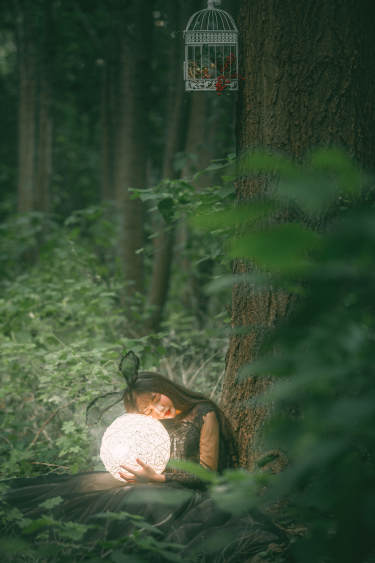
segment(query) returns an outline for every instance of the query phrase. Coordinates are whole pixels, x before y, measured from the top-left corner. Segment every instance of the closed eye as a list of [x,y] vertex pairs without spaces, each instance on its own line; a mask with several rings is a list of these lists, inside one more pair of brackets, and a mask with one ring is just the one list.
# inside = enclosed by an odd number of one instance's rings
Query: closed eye
[[[160,393],[152,393],[151,396],[151,402],[152,406],[156,405],[159,401],[161,396]],[[147,415],[147,416],[151,415],[153,410],[151,406],[149,406],[144,409],[143,414]]]

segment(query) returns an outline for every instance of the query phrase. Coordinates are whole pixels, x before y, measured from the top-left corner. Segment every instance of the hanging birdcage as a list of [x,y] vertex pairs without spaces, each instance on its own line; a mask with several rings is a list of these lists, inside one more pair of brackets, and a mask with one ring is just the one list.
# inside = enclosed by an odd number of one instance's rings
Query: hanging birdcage
[[207,8],[199,11],[191,16],[184,31],[185,45],[184,78],[186,91],[209,90],[221,91],[225,89],[238,90],[238,30],[232,17],[225,11],[214,7],[215,0],[208,0]]

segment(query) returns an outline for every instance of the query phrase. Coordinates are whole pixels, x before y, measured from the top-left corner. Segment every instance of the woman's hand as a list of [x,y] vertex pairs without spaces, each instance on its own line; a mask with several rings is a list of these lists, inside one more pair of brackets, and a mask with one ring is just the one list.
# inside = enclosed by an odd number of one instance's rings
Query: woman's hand
[[165,482],[165,476],[156,472],[153,468],[137,458],[136,460],[138,464],[143,468],[137,471],[128,467],[124,465],[119,466],[121,467],[131,474],[131,476],[127,476],[123,473],[119,472],[120,477],[122,478],[130,484],[136,484],[142,482]]

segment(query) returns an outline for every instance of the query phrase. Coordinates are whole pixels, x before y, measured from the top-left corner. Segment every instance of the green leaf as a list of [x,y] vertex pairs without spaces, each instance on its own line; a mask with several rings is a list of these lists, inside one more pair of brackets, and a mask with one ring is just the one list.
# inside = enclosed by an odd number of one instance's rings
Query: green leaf
[[328,175],[333,173],[338,180],[340,189],[345,193],[354,194],[358,194],[364,179],[364,175],[357,164],[350,158],[348,154],[341,150],[336,148],[328,149],[316,149],[311,156],[311,165],[313,169],[318,170]]
[[135,554],[127,555],[118,550],[116,550],[112,552],[110,556],[111,560],[115,563],[145,563],[145,560]]
[[19,537],[0,537],[0,551],[5,558],[5,561],[7,561],[9,556],[12,558],[8,561],[14,561],[13,556],[20,554],[21,558],[23,558],[18,560],[24,560],[25,557],[36,558],[36,554],[30,545],[23,539]]
[[69,539],[75,541],[80,541],[89,529],[93,529],[94,526],[83,524],[76,522],[62,522],[57,532],[60,537]]
[[27,534],[31,534],[36,532],[37,531],[50,526],[57,526],[59,523],[54,519],[48,516],[44,515],[45,516],[32,520],[32,522],[31,523],[23,528],[23,533]]
[[168,463],[168,467],[175,469],[177,469],[191,473],[199,478],[204,481],[211,482],[215,482],[217,478],[217,474],[210,470],[204,468],[200,465],[194,462],[174,460],[170,460]]
[[252,260],[261,267],[272,272],[277,272],[300,273],[306,270],[309,266],[308,254],[311,250],[316,248],[320,240],[318,235],[314,232],[296,223],[287,223],[289,224],[276,225],[266,230],[251,233],[241,238],[232,238],[229,253],[231,257],[236,258],[237,257],[248,258]]
[[271,286],[272,280],[269,274],[262,272],[248,272],[250,273],[238,274],[224,275],[212,280],[205,288],[208,294],[226,290],[234,285],[245,284],[253,289],[252,291],[257,290],[262,291]]
[[49,510],[62,503],[63,501],[62,497],[58,496],[56,497],[54,497],[50,498],[43,502],[38,505],[39,506],[42,508],[48,509]]
[[139,515],[135,515],[127,512],[126,511],[114,512],[107,511],[109,512],[97,513],[95,514],[95,518],[113,520],[119,521],[129,519],[129,518],[136,521],[143,521],[143,517]]
[[238,158],[238,165],[237,172],[238,176],[243,176],[262,173],[277,173],[290,178],[300,177],[300,169],[291,159],[276,153],[272,153],[260,150],[248,150]]
[[206,230],[221,229],[231,228],[232,229],[251,225],[258,220],[269,216],[276,209],[274,202],[254,202],[229,209],[221,210],[213,213],[211,208],[202,209],[199,214],[192,217],[191,222],[192,226],[198,228]]
[[167,224],[171,223],[173,221],[174,217],[175,209],[175,205],[173,200],[171,197],[167,197],[159,202],[158,204],[158,208],[162,216]]

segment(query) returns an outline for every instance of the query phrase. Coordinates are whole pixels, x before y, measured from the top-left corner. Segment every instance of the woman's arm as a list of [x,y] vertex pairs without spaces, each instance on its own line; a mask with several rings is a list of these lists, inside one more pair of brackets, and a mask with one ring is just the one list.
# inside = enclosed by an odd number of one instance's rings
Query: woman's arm
[[[219,446],[219,437],[220,433],[218,420],[215,411],[211,410],[202,416],[203,422],[200,433],[199,454],[199,462],[202,467],[215,471],[218,469]],[[130,484],[135,484],[136,482],[149,481],[162,483],[165,482],[178,482],[187,486],[202,487],[206,484],[200,478],[191,473],[184,471],[167,471],[161,474],[156,473],[152,468],[138,459],[137,462],[141,465],[142,469],[137,472],[123,465],[122,467],[132,474],[127,476],[120,473],[121,477]]]
[[205,467],[214,471],[217,471],[218,467],[219,451],[219,426],[215,411],[209,411],[203,418],[204,422],[202,426],[200,440],[200,464]]
[[[200,457],[199,462],[202,467],[215,471],[218,469],[219,447],[219,425],[215,411],[210,411],[205,415],[203,417],[203,423],[200,435],[200,443],[199,447],[200,451]],[[166,482],[179,482],[187,486],[204,487],[205,483],[200,478],[193,474],[185,471],[181,471],[171,472],[167,471],[161,476],[164,476]]]

